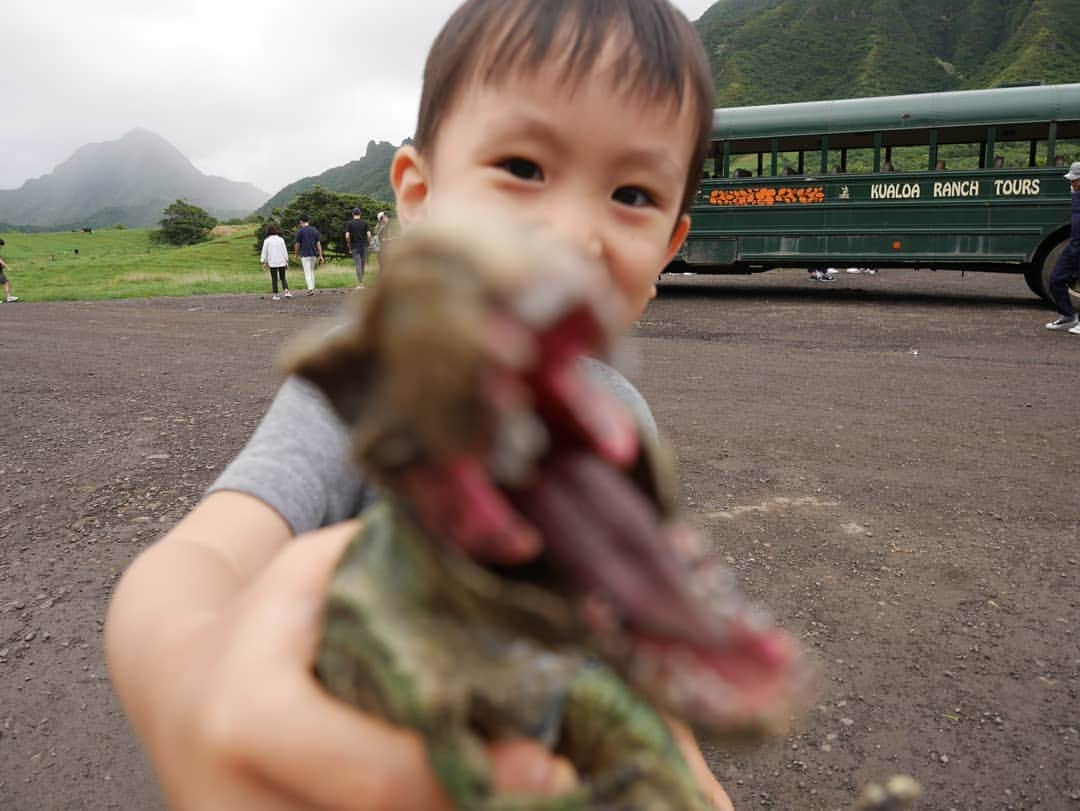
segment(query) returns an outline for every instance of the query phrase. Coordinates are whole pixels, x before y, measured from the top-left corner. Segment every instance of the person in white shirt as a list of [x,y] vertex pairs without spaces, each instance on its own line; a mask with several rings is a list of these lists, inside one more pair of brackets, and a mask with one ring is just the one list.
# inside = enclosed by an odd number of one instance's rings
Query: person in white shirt
[[273,295],[272,300],[277,301],[281,299],[278,293],[279,278],[283,293],[286,298],[292,298],[286,278],[286,271],[289,263],[287,246],[277,227],[272,223],[267,226],[267,235],[262,245],[261,254],[261,263],[263,267],[269,270],[272,284]]

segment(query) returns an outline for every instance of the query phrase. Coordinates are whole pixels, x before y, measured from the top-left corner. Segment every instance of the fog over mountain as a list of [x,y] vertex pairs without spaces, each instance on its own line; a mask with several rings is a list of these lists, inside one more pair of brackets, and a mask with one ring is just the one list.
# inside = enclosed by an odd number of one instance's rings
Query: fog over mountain
[[16,227],[101,227],[120,223],[133,228],[157,224],[166,205],[180,198],[204,208],[219,219],[247,215],[267,199],[268,194],[249,183],[242,183],[202,173],[177,149],[161,136],[143,129],[135,129],[116,140],[84,145],[47,175],[27,181],[17,190],[0,190],[0,221]]

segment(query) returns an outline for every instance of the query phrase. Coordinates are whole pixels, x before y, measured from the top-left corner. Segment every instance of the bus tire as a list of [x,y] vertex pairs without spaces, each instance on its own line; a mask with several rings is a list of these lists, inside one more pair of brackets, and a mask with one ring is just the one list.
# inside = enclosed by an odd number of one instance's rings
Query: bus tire
[[[1041,266],[1034,266],[1025,274],[1025,278],[1030,288],[1039,296],[1052,303],[1052,299],[1050,295],[1049,278],[1058,260],[1070,241],[1066,238],[1053,248],[1046,256]],[[1075,306],[1080,307],[1080,282],[1074,282],[1070,289],[1070,296]],[[1037,274],[1032,272],[1038,270]]]
[[1024,272],[1025,281],[1030,290],[1037,296],[1049,302],[1048,293],[1043,289],[1042,272],[1043,269],[1041,264],[1033,264],[1027,266]]

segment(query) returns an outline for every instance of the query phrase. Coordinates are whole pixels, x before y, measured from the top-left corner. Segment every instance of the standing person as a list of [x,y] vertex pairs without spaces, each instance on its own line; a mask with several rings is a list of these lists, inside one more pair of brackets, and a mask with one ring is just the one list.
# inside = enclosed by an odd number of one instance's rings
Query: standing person
[[[7,268],[6,264],[0,256],[0,285],[2,285],[4,292],[3,302],[12,303],[20,299],[11,293],[11,286],[5,272]],[[0,247],[2,247],[7,243],[0,237]]]
[[315,267],[324,262],[323,249],[321,242],[321,236],[318,230],[309,224],[307,216],[300,216],[299,221],[300,227],[295,236],[294,243],[294,253],[299,258],[304,274],[308,297],[313,295],[315,288]]
[[1064,177],[1070,184],[1072,195],[1071,229],[1069,243],[1059,258],[1049,277],[1048,283],[1050,297],[1061,315],[1055,320],[1046,324],[1046,328],[1052,330],[1066,330],[1071,334],[1080,335],[1080,322],[1071,298],[1070,287],[1080,281],[1080,161],[1073,163]]
[[[419,736],[343,704],[325,693],[312,673],[323,603],[331,571],[358,527],[351,518],[372,493],[349,463],[348,430],[319,391],[295,378],[284,384],[246,448],[181,523],[138,556],[117,586],[106,623],[106,645],[113,684],[160,780],[167,802],[176,808],[350,808],[440,811],[449,807]],[[389,174],[403,228],[438,211],[492,210],[544,230],[594,257],[619,292],[618,320],[629,329],[655,293],[654,281],[682,245],[712,132],[713,80],[696,31],[667,0],[559,0],[466,0],[436,38],[427,59],[415,142],[397,149]],[[533,741],[504,741],[489,747],[494,783],[503,792],[559,794],[576,783],[571,766]],[[634,411],[646,434],[656,427],[644,398],[619,372],[597,360],[584,364],[588,376]],[[677,725],[674,734],[692,773],[717,809],[732,809],[685,726]],[[586,43],[568,55],[565,43]]]
[[278,285],[279,279],[285,298],[292,298],[286,278],[286,272],[288,264],[288,249],[275,224],[271,223],[267,228],[267,235],[263,242],[261,252],[261,263],[264,268],[269,270],[273,292],[272,301],[280,300],[278,293]]
[[389,219],[387,215],[384,211],[379,211],[377,216],[375,229],[371,238],[371,251],[374,253],[380,253],[388,236],[389,223]]
[[352,213],[352,219],[347,223],[345,233],[346,243],[354,261],[357,283],[357,289],[363,288],[363,282],[369,241],[372,235],[362,217],[363,213],[360,208],[353,208]]

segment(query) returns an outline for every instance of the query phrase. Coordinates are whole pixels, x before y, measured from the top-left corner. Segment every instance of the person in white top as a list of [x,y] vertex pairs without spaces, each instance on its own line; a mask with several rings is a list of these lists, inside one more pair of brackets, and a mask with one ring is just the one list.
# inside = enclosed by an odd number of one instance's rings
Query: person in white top
[[269,270],[272,284],[273,295],[272,300],[279,301],[278,286],[279,279],[285,298],[292,298],[286,278],[286,271],[289,263],[287,246],[277,227],[272,223],[267,226],[267,235],[262,245],[261,254],[261,263],[263,267]]

